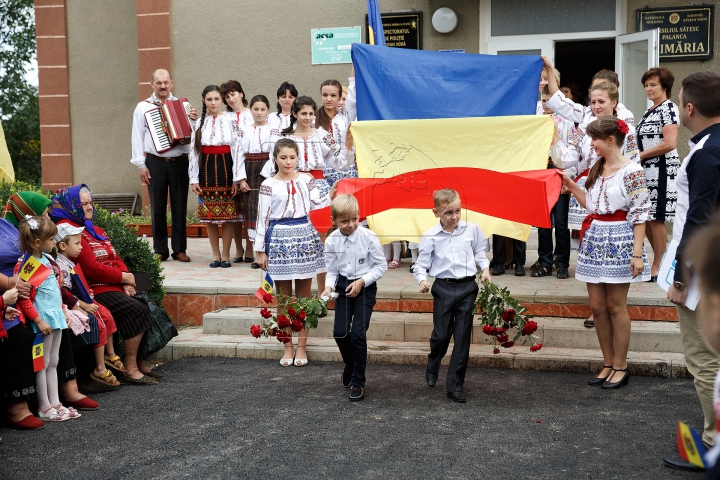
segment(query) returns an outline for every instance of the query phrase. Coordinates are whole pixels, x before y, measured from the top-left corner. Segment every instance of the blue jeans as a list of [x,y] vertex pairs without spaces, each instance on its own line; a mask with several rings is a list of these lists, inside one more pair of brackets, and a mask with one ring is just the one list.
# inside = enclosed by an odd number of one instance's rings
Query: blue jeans
[[[554,225],[556,243],[554,253],[553,250],[552,228],[538,228],[538,250],[540,265],[544,267],[550,268],[554,265],[558,268],[568,268],[569,264],[571,244],[570,241],[570,232],[568,226],[568,217],[570,196],[567,194],[560,194],[557,202],[551,211],[551,219]],[[556,258],[554,261],[553,254]]]

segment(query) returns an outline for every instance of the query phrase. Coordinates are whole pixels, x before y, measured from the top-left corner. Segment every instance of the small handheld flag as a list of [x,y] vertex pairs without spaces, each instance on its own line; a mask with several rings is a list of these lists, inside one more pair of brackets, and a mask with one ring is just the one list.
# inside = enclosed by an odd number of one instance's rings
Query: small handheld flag
[[44,360],[44,336],[42,333],[38,333],[35,337],[32,348],[32,355],[34,372],[42,371],[45,367]]
[[19,271],[19,278],[38,288],[52,272],[52,270],[41,263],[39,259],[36,258],[28,253],[26,253],[23,258],[23,262]]
[[90,293],[90,288],[89,288],[81,268],[80,265],[76,265],[70,272],[73,285],[77,288],[78,292],[78,298],[84,302],[90,304],[95,303]]
[[384,31],[382,23],[381,15],[378,3],[378,0],[367,0],[368,10],[368,43],[371,45],[375,45],[386,46]]
[[272,296],[274,287],[274,283],[268,272],[262,280],[260,288],[256,291],[255,296],[260,299],[264,303],[272,303],[268,300],[267,302],[268,296]]
[[677,432],[677,446],[680,457],[686,461],[701,468],[707,468],[705,461],[706,448],[699,433],[681,421],[678,421]]

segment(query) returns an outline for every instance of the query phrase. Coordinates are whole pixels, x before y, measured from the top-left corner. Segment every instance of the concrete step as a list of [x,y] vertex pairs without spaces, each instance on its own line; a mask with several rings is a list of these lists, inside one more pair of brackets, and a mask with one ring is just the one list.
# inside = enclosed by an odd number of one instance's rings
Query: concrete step
[[[432,313],[374,312],[367,335],[368,340],[375,341],[410,342],[428,342],[433,328]],[[533,320],[538,321],[537,341],[548,347],[579,349],[592,349],[599,348],[595,329],[583,327],[583,319],[548,317],[537,317]],[[630,351],[682,353],[679,325],[674,322],[632,321]],[[227,308],[206,313],[203,318],[203,333],[215,335],[248,335],[251,325],[260,323],[261,319],[258,308]],[[311,330],[310,337],[321,338],[332,338],[333,334],[334,311],[330,310],[327,317],[319,319],[318,328]],[[471,343],[486,345],[491,344],[493,340],[482,332],[482,326],[476,318],[473,327]]]
[[[597,373],[603,364],[600,349],[545,347],[537,352],[530,352],[527,346],[501,349],[501,353],[496,355],[490,346],[473,344],[470,349],[469,366],[480,367],[575,372],[592,374]],[[219,357],[263,359],[277,361],[282,357],[283,345],[274,339],[256,339],[248,335],[226,335],[204,334],[202,328],[184,328],[167,346],[153,357],[153,361],[165,362],[191,357]],[[368,342],[368,362],[418,365],[418,381],[425,381],[422,366],[426,365],[429,346],[427,342],[372,341]],[[666,378],[689,378],[683,354],[668,352],[629,351],[628,366],[632,375],[655,376]],[[341,358],[334,339],[310,337],[307,352],[311,367],[313,362],[325,361],[338,363],[340,369]],[[443,364],[447,365],[449,358],[448,354],[443,360]]]

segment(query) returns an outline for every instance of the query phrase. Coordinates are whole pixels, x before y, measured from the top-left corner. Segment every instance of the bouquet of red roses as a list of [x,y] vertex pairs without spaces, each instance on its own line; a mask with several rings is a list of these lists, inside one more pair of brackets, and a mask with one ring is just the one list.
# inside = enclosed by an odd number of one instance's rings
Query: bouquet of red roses
[[264,321],[260,324],[251,326],[250,331],[251,335],[256,338],[263,336],[267,338],[272,336],[282,343],[292,342],[292,332],[298,332],[305,328],[316,328],[318,324],[318,317],[327,314],[327,303],[321,299],[300,297],[296,299],[278,292],[277,299],[278,308],[285,312],[284,314],[274,315],[267,307],[263,307],[259,312]]
[[473,314],[479,314],[483,326],[482,331],[487,335],[493,337],[494,354],[500,353],[499,345],[505,348],[513,347],[520,339],[524,345],[529,340],[531,344],[530,351],[534,352],[542,349],[542,344],[535,341],[537,337],[533,335],[539,326],[535,321],[529,320],[530,316],[523,313],[528,310],[510,295],[509,291],[506,287],[501,288],[492,282],[485,281],[481,286]]

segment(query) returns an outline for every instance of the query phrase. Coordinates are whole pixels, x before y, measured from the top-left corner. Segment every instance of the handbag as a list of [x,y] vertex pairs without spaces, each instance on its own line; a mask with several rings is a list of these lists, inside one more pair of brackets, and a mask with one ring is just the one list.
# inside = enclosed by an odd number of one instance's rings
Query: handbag
[[166,346],[172,338],[178,335],[178,333],[170,318],[167,314],[164,309],[158,306],[148,297],[146,293],[139,293],[133,297],[142,301],[148,306],[152,321],[152,325],[145,333],[139,349],[139,353],[143,359],[146,359]]
[[88,319],[88,323],[90,327],[90,331],[85,331],[79,335],[71,335],[71,342],[75,349],[81,349],[89,345],[97,345],[100,341],[99,336],[98,319],[92,314],[87,312]]

